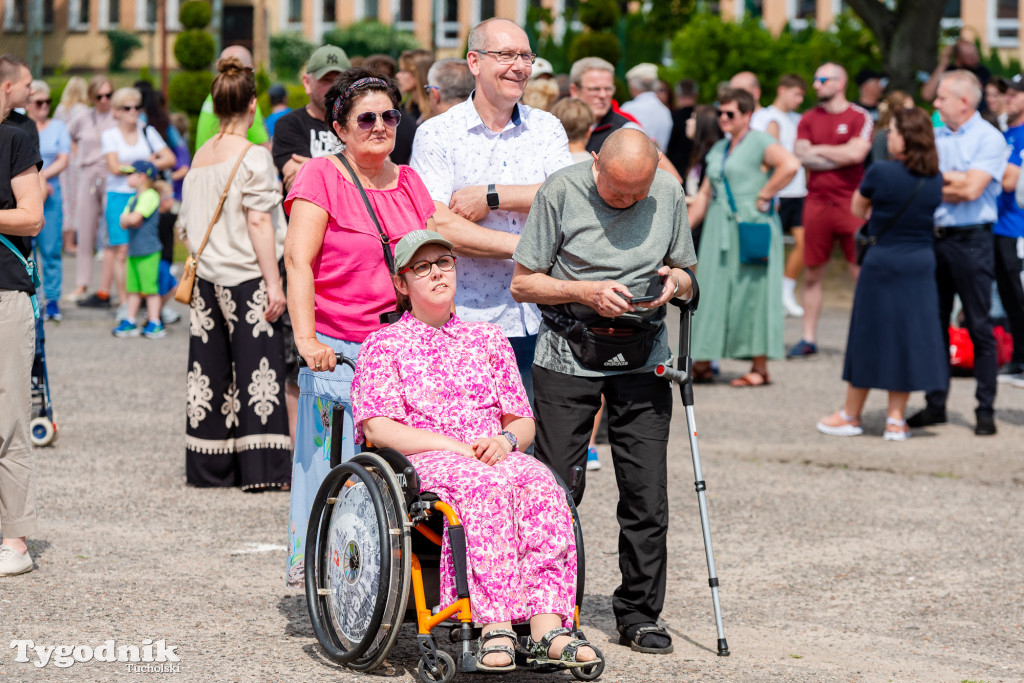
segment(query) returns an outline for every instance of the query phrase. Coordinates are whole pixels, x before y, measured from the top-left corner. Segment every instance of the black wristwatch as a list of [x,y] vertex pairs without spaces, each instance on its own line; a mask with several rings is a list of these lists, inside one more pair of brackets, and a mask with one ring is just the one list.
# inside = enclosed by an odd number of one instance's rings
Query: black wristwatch
[[518,441],[515,435],[511,432],[507,430],[502,430],[499,434],[504,437],[510,443],[512,452],[517,451]]
[[490,209],[498,209],[499,205],[499,198],[495,184],[492,183],[487,186],[487,194],[486,196],[487,204]]

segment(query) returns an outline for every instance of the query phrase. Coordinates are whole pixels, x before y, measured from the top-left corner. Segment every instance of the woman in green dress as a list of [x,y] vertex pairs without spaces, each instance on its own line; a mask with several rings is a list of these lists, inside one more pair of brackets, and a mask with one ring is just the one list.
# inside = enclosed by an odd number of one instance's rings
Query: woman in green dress
[[[777,214],[773,209],[773,196],[795,176],[800,162],[768,133],[750,130],[749,125],[755,102],[751,94],[742,89],[727,89],[719,97],[719,125],[727,137],[715,144],[707,155],[705,179],[689,212],[691,227],[704,222],[698,258],[701,286],[704,299],[701,314],[694,322],[692,354],[695,359],[752,359],[751,371],[731,383],[737,387],[761,386],[769,383],[768,358],[782,358],[784,353],[781,291],[784,257],[781,228]],[[740,262],[740,240],[737,215],[740,221],[766,223],[771,227],[767,264],[745,264]],[[711,375],[710,362],[694,364],[695,381],[710,381]],[[735,211],[730,207],[729,190],[735,204]]]

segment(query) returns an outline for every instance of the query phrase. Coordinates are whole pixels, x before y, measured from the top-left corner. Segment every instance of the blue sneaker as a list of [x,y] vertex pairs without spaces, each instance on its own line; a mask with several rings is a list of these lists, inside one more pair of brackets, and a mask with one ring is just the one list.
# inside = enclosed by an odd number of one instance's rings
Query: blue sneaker
[[151,339],[155,339],[164,337],[166,333],[164,326],[161,322],[155,322],[151,320],[146,323],[146,324],[142,331],[142,336]]
[[586,468],[589,471],[601,470],[601,463],[598,458],[598,453],[596,447],[590,446],[588,449]]
[[52,320],[59,323],[62,319],[62,315],[60,312],[57,301],[51,300],[46,303],[44,314],[44,320]]
[[818,352],[817,347],[815,343],[808,342],[801,339],[795,346],[791,348],[787,355],[788,359],[801,358],[817,354]]
[[139,336],[140,332],[136,324],[128,320],[121,320],[117,327],[113,329],[112,334],[116,337],[122,338]]

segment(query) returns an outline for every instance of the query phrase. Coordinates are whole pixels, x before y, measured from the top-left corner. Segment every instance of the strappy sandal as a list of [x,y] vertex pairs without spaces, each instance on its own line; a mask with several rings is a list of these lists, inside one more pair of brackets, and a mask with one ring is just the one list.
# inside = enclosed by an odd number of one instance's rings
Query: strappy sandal
[[[476,655],[476,669],[481,672],[500,673],[510,672],[516,670],[514,647],[506,644],[486,645],[491,640],[502,637],[510,639],[513,643],[517,642],[517,636],[513,631],[506,629],[494,629],[481,636],[479,649]],[[483,663],[483,658],[490,654],[506,654],[509,658],[510,664],[499,666],[487,665]]]
[[[627,627],[619,626],[620,644],[629,645],[632,650],[643,653],[658,654],[669,654],[673,652],[673,646],[671,642],[671,637],[665,629],[654,623],[636,624]],[[653,634],[668,639],[669,643],[667,647],[655,647],[643,646],[641,643],[644,637]]]
[[[541,665],[554,665],[560,668],[567,669],[593,666],[603,661],[600,651],[587,641],[579,638],[572,638],[562,649],[559,658],[553,658],[549,656],[550,648],[554,640],[561,636],[573,636],[573,632],[563,626],[547,632],[538,643],[530,637],[527,646],[527,663]],[[589,647],[595,652],[595,659],[588,661],[577,661],[577,654],[580,647]]]
[[[742,377],[732,380],[730,384],[734,387],[756,387],[769,385],[770,381],[768,373],[753,369]],[[754,381],[751,377],[760,377],[761,381]]]
[[694,364],[691,369],[694,384],[711,384],[715,382],[714,368],[709,364],[703,366],[696,364]]

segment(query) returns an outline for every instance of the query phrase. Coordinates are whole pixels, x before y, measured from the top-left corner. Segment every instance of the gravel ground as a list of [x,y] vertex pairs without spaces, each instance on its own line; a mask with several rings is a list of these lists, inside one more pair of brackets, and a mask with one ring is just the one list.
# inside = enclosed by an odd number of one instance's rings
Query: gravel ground
[[[871,395],[864,419],[869,435],[843,440],[817,435],[813,422],[839,405],[845,392],[840,377],[848,312],[842,306],[825,311],[819,358],[772,364],[772,386],[738,391],[722,384],[696,388],[696,410],[726,631],[732,657],[715,656],[715,635],[683,411],[677,410],[670,453],[671,509],[669,594],[662,618],[675,637],[674,655],[640,655],[616,644],[610,596],[618,581],[614,511],[615,488],[607,447],[601,447],[606,468],[591,475],[582,509],[589,562],[583,620],[588,635],[607,655],[604,681],[1024,681],[1024,524],[1024,390],[1000,387],[997,437],[973,436],[973,380],[954,380],[948,425],[920,431],[907,443],[883,443],[884,395]],[[311,633],[303,596],[283,588],[288,494],[192,489],[184,486],[183,415],[187,326],[175,325],[163,341],[113,339],[108,314],[68,308],[64,323],[48,327],[48,354],[61,439],[36,453],[40,530],[30,541],[37,571],[0,582],[0,681],[121,680],[148,674],[128,671],[125,664],[92,661],[63,668],[16,662],[18,639],[48,646],[165,641],[180,657],[174,680],[233,681],[416,680],[415,642],[408,624],[386,665],[367,678],[326,661]],[[540,677],[518,672],[504,680],[573,680],[566,674]],[[739,376],[744,364],[725,362],[722,377]],[[796,321],[787,322],[787,339],[798,338]]]

